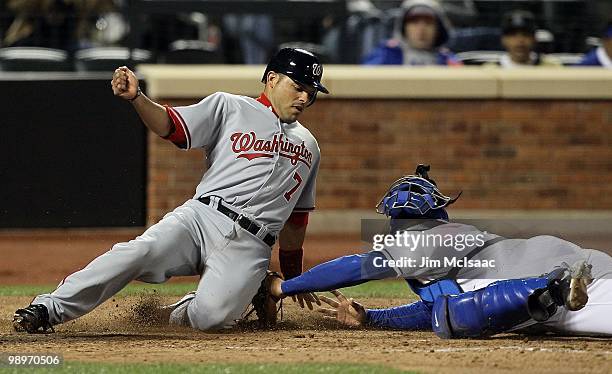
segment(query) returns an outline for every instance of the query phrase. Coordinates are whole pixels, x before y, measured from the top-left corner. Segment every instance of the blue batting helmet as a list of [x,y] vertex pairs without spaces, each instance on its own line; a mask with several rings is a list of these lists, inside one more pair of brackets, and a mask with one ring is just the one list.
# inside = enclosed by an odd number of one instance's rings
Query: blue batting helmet
[[428,177],[427,173],[430,169],[430,165],[425,165],[419,164],[414,175],[408,175],[401,178],[394,182],[377,205],[377,212],[393,218],[428,218],[448,220],[448,215],[444,208],[457,200],[461,194],[453,198],[443,195],[439,190],[433,180]]

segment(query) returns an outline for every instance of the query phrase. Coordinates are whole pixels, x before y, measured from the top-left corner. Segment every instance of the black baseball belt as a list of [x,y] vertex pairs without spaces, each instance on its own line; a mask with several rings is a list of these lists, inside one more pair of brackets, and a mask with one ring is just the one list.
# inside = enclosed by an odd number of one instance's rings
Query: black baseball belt
[[[237,213],[223,205],[220,200],[216,207],[216,211],[217,210],[229,218],[233,221],[237,222],[241,227],[255,236],[258,236],[259,231],[261,230],[261,226],[256,223],[248,218]],[[261,240],[272,248],[276,240],[276,237],[268,233]],[[197,199],[204,204],[213,207],[210,197],[201,197]]]

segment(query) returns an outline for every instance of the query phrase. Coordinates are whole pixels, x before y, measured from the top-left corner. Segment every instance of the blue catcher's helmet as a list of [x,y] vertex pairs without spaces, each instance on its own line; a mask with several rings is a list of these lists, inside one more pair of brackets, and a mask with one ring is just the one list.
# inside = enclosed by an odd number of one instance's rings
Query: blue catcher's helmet
[[448,220],[448,215],[444,208],[457,200],[461,194],[453,198],[443,195],[439,190],[433,180],[428,177],[427,173],[430,169],[430,165],[425,165],[419,164],[414,175],[405,176],[394,182],[380,201],[377,207],[377,212],[395,219],[400,218],[422,218],[441,219]]

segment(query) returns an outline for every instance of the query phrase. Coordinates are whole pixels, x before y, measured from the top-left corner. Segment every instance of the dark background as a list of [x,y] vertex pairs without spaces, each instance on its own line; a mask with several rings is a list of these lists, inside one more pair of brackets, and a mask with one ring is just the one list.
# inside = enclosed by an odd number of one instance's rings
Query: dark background
[[146,131],[130,104],[113,96],[109,84],[110,78],[79,76],[74,80],[14,77],[0,78],[0,129],[0,228],[53,227],[89,227],[144,226],[146,214]]

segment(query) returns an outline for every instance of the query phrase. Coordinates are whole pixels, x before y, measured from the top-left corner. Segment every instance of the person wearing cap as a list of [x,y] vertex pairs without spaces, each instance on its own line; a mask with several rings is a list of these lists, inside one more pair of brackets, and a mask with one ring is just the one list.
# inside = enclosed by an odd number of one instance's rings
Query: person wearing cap
[[560,61],[550,56],[538,53],[535,49],[536,45],[536,40],[535,36],[536,30],[536,24],[534,15],[530,12],[522,10],[515,10],[504,15],[502,22],[502,35],[501,42],[506,51],[501,57],[497,65],[503,68],[512,68],[524,66],[558,67],[562,65]]
[[587,53],[579,63],[578,66],[598,66],[608,68],[612,68],[612,21],[610,21],[607,26],[607,27],[602,36],[601,45]]
[[403,13],[395,33],[395,37],[384,42],[365,57],[362,64],[372,65],[462,65],[449,50],[442,47],[448,39],[451,27],[448,19],[439,3],[434,0],[406,0],[402,4]]

